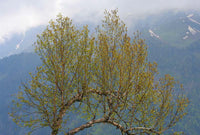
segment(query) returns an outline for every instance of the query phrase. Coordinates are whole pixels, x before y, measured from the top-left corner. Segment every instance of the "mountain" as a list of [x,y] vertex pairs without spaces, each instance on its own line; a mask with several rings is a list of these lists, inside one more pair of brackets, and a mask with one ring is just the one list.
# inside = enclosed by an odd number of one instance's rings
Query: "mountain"
[[10,112],[11,107],[10,109],[12,98],[14,98],[12,94],[16,94],[19,90],[19,86],[21,85],[21,81],[22,82],[28,81],[26,80],[29,79],[29,72],[33,72],[35,69],[35,67],[40,65],[41,64],[40,60],[38,56],[32,53],[21,53],[23,54],[14,55],[4,58],[0,60],[0,106],[1,110],[0,115],[0,135],[9,135],[24,134],[21,129],[16,126],[13,122],[11,118],[9,117],[8,112]]
[[[141,36],[145,39],[148,46],[149,60],[157,62],[159,71],[161,76],[165,74],[170,74],[180,81],[184,86],[184,92],[189,97],[190,103],[188,110],[188,115],[176,125],[175,129],[179,131],[184,131],[188,135],[198,135],[200,132],[200,103],[199,105],[200,97],[200,33],[200,25],[198,24],[200,21],[200,12],[194,11],[168,11],[163,13],[149,16],[137,21],[136,25],[132,26],[130,30],[133,31],[138,30],[141,32]],[[17,93],[22,82],[29,80],[29,72],[35,72],[36,66],[41,65],[41,61],[37,55],[33,53],[28,53],[14,54],[28,50],[32,50],[31,45],[35,40],[35,34],[43,30],[41,27],[28,30],[23,39],[23,35],[15,35],[11,40],[7,41],[3,48],[0,44],[0,55],[4,59],[0,59],[0,105],[1,109],[0,118],[0,135],[19,135],[24,134],[25,129],[17,127],[12,121],[8,114],[12,101],[13,97],[12,95]],[[107,125],[98,125],[93,128],[80,133],[81,134],[85,134],[89,133],[94,134],[118,134],[118,132],[113,133]],[[47,134],[46,129],[45,131],[37,132],[37,135]],[[16,50],[16,45],[21,42],[18,52]],[[9,52],[16,55],[7,56],[5,52]],[[1,51],[2,47],[5,51]]]
[[200,12],[194,11],[181,11],[183,12],[177,11],[165,11],[164,13],[160,14],[151,15],[145,18],[138,21],[134,27],[135,29],[139,30],[142,34],[143,38],[147,40],[147,41],[156,42],[157,44],[177,47],[182,48],[189,46],[194,43],[198,41],[200,41]]
[[152,61],[156,61],[158,64],[158,68],[161,75],[166,74],[170,74],[173,76],[183,84],[185,89],[185,94],[189,97],[190,103],[188,110],[188,115],[180,122],[179,122],[175,128],[178,130],[183,131],[188,135],[196,135],[200,133],[200,107],[199,103],[200,99],[200,53],[200,12],[196,11],[168,11],[161,14],[152,15],[138,21],[134,28],[141,32],[141,37],[145,39],[147,46],[148,44],[149,60]]
[[[36,71],[36,67],[41,65],[40,57],[33,53],[20,53],[22,54],[17,54],[6,57],[0,60],[0,106],[1,110],[0,115],[0,135],[23,135],[25,134],[27,129],[21,128],[16,125],[12,120],[12,118],[7,114],[11,111],[12,107],[12,100],[16,94],[20,91],[19,86],[21,86],[21,83],[29,81],[30,78],[29,73],[32,72],[34,73]],[[100,126],[95,126],[87,130],[85,130],[80,134],[83,135],[87,134],[87,132],[91,132],[97,134],[103,134],[105,130],[107,134],[111,134],[119,131],[113,131],[111,126],[102,124],[98,125]],[[83,123],[84,122],[85,123],[78,115],[72,114],[71,115],[72,120],[70,121],[71,125],[71,126],[78,125],[82,122]],[[45,128],[34,132],[33,135],[39,135],[50,134],[50,130],[47,128]]]
[[0,46],[0,58],[1,58],[15,54],[18,54],[24,52],[29,52],[33,51],[33,47],[32,46],[33,44],[36,40],[36,35],[41,33],[44,30],[45,26],[37,26],[39,27],[35,27],[28,30],[25,33],[21,34],[15,34],[11,36],[11,38],[5,40],[5,42],[1,43]]
[[[150,42],[155,42],[156,44],[172,46],[179,47],[185,47],[189,46],[194,43],[200,41],[200,12],[196,11],[177,11],[172,10],[158,14],[150,15],[141,19],[135,19],[134,16],[133,16],[129,18],[129,22],[135,22],[130,25],[131,29],[130,30],[132,33],[138,30],[142,33],[142,36],[147,42],[152,41]],[[24,52],[28,52],[33,51],[33,47],[32,46],[33,44],[36,40],[36,35],[41,33],[44,30],[45,26],[39,26],[30,29],[25,32],[26,33],[20,34],[15,34],[11,36],[11,38],[5,40],[5,42],[1,43],[0,44],[0,58],[14,54],[18,54]],[[93,31],[94,26],[96,25],[90,22],[89,23],[89,28]],[[79,26],[80,25],[78,22],[74,22]],[[88,22],[83,22],[84,24],[88,24]]]

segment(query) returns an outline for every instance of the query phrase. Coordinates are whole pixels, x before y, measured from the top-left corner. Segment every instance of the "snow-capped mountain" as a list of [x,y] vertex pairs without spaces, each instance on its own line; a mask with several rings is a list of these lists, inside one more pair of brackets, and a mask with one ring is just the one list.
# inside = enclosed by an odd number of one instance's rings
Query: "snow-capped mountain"
[[135,25],[135,29],[137,29],[142,33],[142,37],[148,41],[154,42],[158,42],[159,44],[172,46],[181,47],[186,47],[200,40],[200,12],[194,11],[178,11],[170,11],[163,13],[149,16],[142,20],[139,20],[137,24]]
[[[146,40],[147,44],[149,43],[172,46],[181,47],[185,47],[189,46],[194,43],[200,41],[200,12],[196,11],[167,11],[167,12],[151,15],[148,16],[142,19],[140,19],[136,21],[133,15],[131,19],[128,20],[135,20],[130,22],[134,22],[129,28],[130,32],[132,33],[138,30],[141,32],[142,37]],[[40,27],[33,28],[22,34],[17,34],[13,35],[10,39],[5,41],[4,43],[0,43],[0,58],[2,58],[10,55],[33,50],[32,44],[36,41],[36,35],[40,33],[44,30],[45,26],[38,26]],[[91,30],[95,28],[94,24],[90,24],[89,26],[93,25],[92,26]]]
[[36,40],[36,35],[41,33],[44,28],[44,26],[41,26],[37,27],[30,29],[24,33],[20,34],[16,34],[12,35],[12,37],[6,40],[4,41],[6,42],[0,43],[0,59],[4,57],[10,56],[11,55],[20,53],[24,52],[28,52],[33,51],[33,49],[32,45]]

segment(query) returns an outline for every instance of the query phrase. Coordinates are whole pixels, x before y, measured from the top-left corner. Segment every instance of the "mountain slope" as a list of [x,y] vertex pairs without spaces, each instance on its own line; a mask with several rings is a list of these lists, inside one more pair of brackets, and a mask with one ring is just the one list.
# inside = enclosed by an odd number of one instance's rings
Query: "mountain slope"
[[173,11],[169,11],[162,14],[154,15],[148,17],[142,20],[139,20],[137,24],[135,25],[135,29],[139,28],[139,30],[142,34],[144,38],[145,39],[149,40],[153,40],[158,43],[162,45],[172,46],[182,48],[189,46],[200,39],[200,12],[194,11],[181,12]]
[[[198,23],[200,22],[200,17],[198,12],[191,11],[185,12],[176,12],[173,11],[158,15],[151,16],[143,20],[140,20],[136,27],[138,29],[142,32],[141,36],[145,39],[148,46],[149,58],[150,61],[156,61],[158,64],[158,68],[161,76],[165,74],[170,74],[173,76],[183,84],[185,89],[185,94],[189,97],[190,103],[188,109],[188,114],[182,121],[178,123],[175,129],[179,131],[184,131],[188,135],[196,135],[200,133],[200,106],[199,104],[200,98],[200,39],[199,32],[200,28]],[[8,115],[9,110],[8,106],[10,106],[12,98],[11,95],[16,93],[19,91],[18,87],[20,86],[22,81],[26,81],[29,77],[28,72],[35,72],[35,67],[41,64],[39,57],[37,55],[30,53],[24,53],[22,54],[9,56],[4,58],[0,60],[0,105],[1,109],[0,118],[0,135],[19,135],[24,134],[24,129],[15,127],[16,126]],[[96,128],[89,129],[86,131],[79,133],[82,134],[90,133],[93,134],[118,134],[108,130],[107,125],[98,125],[94,127]],[[25,47],[30,41],[31,45],[33,41],[31,33],[30,34],[30,39],[24,39],[19,48],[23,46]],[[22,42],[20,37],[12,41]],[[15,48],[17,44],[14,44],[13,48]],[[81,121],[76,121],[76,125]],[[39,133],[44,135],[45,133]]]
[[[197,134],[200,132],[199,128],[200,122],[199,113],[200,115],[199,104],[200,96],[199,98],[200,91],[199,86],[200,88],[200,57],[198,57],[200,53],[200,49],[198,49],[200,44],[196,44],[191,47],[186,48],[182,49],[168,46],[153,45],[149,44],[149,60],[158,62],[158,68],[161,76],[165,74],[170,74],[180,81],[180,82],[184,84],[185,92],[189,97],[190,100],[189,111],[188,115],[175,127],[178,131],[183,131],[187,134]],[[25,53],[23,54],[10,56],[0,60],[0,93],[1,91],[0,98],[0,105],[1,109],[0,118],[0,135],[4,135],[7,134],[11,135],[24,134],[24,129],[18,127],[13,123],[11,119],[8,115],[9,110],[8,106],[11,106],[11,101],[13,97],[11,95],[15,94],[19,91],[19,87],[21,83],[29,79],[29,72],[35,72],[35,67],[41,64],[39,57],[37,55],[30,53]],[[89,129],[86,131],[80,133],[80,134],[89,132],[90,133],[102,134],[106,125],[104,126],[98,125],[94,127],[96,128]],[[110,128],[109,127],[105,133],[111,134]],[[38,132],[35,134],[39,134]],[[77,121],[81,122],[80,120]]]
[[17,93],[22,82],[26,81],[29,77],[29,72],[33,72],[35,69],[35,67],[41,63],[39,58],[37,55],[30,53],[23,53],[25,54],[14,55],[5,58],[1,60],[0,61],[0,106],[1,110],[0,115],[0,135],[9,135],[24,134],[24,131],[16,126],[15,124],[9,116],[8,113],[10,110],[9,106],[11,106],[12,95]]
[[35,27],[30,29],[23,34],[16,34],[12,35],[12,37],[8,39],[4,40],[6,41],[2,43],[0,43],[0,58],[1,58],[15,54],[18,54],[24,52],[28,52],[33,51],[33,49],[32,45],[36,40],[36,35],[41,33],[44,28],[44,26],[37,26],[39,27]]

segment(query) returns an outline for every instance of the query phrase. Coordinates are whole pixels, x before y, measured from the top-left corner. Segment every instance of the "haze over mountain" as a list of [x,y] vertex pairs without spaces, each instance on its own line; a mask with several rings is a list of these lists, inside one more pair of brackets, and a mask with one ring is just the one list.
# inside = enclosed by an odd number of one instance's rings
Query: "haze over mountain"
[[[1,8],[0,17],[1,18],[0,25],[0,58],[21,51],[18,51],[21,45],[24,44],[28,31],[29,31],[42,25],[47,25],[50,19],[55,18],[58,13],[62,13],[65,16],[72,18],[75,22],[79,23],[88,22],[97,24],[102,19],[104,10],[109,9],[107,10],[119,8],[119,14],[124,21],[128,24],[132,25],[133,21],[132,19],[130,20],[131,17],[134,18],[134,22],[151,14],[158,14],[164,11],[174,9],[179,11],[184,10],[188,10],[192,9],[195,10],[199,10],[200,0],[169,0],[165,1],[161,0],[151,0],[153,1],[145,0],[122,0],[124,1],[116,0],[100,0],[102,1],[94,0],[40,0],[4,0],[0,0],[0,10]],[[156,31],[152,30],[151,29],[156,35]],[[187,35],[184,36],[186,39]],[[24,50],[25,48],[21,49]]]
[[10,39],[8,39],[4,42],[0,44],[0,58],[1,58],[15,54],[18,54],[24,52],[32,52],[33,50],[33,45],[32,47],[33,43],[37,40],[36,39],[37,34],[40,34],[45,27],[43,26],[37,26],[39,27],[32,28],[25,32],[26,33],[21,34],[17,34],[13,35]]
[[[139,30],[142,34],[143,38],[147,40],[148,42],[148,39],[152,41],[157,42],[161,45],[167,45],[179,47],[185,47],[194,44],[200,40],[200,15],[198,11],[196,10],[188,10],[184,11],[176,10],[168,10],[160,13],[152,14],[148,16],[144,16],[141,18],[136,17],[132,15],[128,16],[124,19],[124,21],[128,26],[129,30],[131,34],[136,31]],[[42,31],[45,27],[45,25],[43,25],[32,28],[25,32],[20,34],[20,33],[12,35],[12,37],[7,39],[3,42],[0,42],[0,58],[14,54],[20,53],[23,52],[32,51],[33,49],[32,45],[36,40],[36,35],[41,33]],[[98,22],[95,23],[90,21],[84,21],[81,23],[85,24],[89,24],[90,28],[93,29]],[[80,22],[74,21],[77,25],[80,25]]]
[[150,16],[143,20],[138,23],[135,27],[140,29],[139,30],[143,35],[145,39],[150,39],[161,43],[161,45],[166,45],[178,47],[183,48],[195,43],[199,41],[200,39],[200,16],[199,12],[195,11],[188,11],[182,12],[172,11],[168,11],[163,14],[159,15],[154,15]]
[[[186,11],[169,10],[158,14],[153,14],[134,21],[134,16],[129,16],[126,21],[133,22],[135,23],[129,25],[130,34],[138,30],[141,32],[141,36],[145,39],[148,46],[149,58],[150,61],[156,61],[158,64],[159,71],[162,75],[168,73],[170,74],[184,84],[185,92],[189,97],[191,103],[189,107],[189,113],[175,128],[180,131],[184,131],[188,135],[200,134],[200,116],[199,118],[200,110],[199,102],[200,100],[200,67],[200,17],[200,12],[192,10]],[[36,35],[42,32],[45,26],[39,26],[28,30],[28,31],[23,34],[14,34],[11,38],[0,44],[0,57],[4,57],[0,61],[0,92],[1,90],[0,101],[1,112],[0,115],[0,135],[10,134],[8,135],[24,134],[25,129],[17,128],[15,124],[12,121],[8,114],[9,110],[8,106],[11,105],[12,95],[18,92],[22,81],[26,81],[29,77],[28,72],[35,72],[35,67],[41,64],[38,56],[33,53],[23,53],[21,52],[28,52],[33,51],[33,47],[31,46],[36,39]],[[91,132],[97,134],[102,134],[104,130],[100,126],[93,129]],[[112,128],[108,128],[106,133],[111,134],[112,132]],[[96,24],[89,22],[92,30]],[[14,55],[13,54],[21,53],[22,54]],[[78,124],[75,122],[71,124]],[[80,24],[77,21],[76,24]]]

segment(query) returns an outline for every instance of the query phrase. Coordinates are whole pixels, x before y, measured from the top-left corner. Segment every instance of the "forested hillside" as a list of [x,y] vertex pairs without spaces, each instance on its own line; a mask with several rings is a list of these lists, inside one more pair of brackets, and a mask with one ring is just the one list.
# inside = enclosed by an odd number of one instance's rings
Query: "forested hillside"
[[22,53],[22,54],[10,56],[0,60],[0,93],[1,91],[0,98],[0,104],[1,108],[0,119],[0,135],[8,135],[23,134],[22,129],[17,128],[17,127],[9,116],[8,114],[11,108],[10,107],[12,103],[13,94],[16,94],[19,90],[19,86],[20,86],[22,82],[26,81],[30,78],[29,76],[29,72],[34,72],[36,66],[40,65],[40,61],[38,56],[34,54],[30,53]]
[[[199,13],[190,13],[192,12],[175,14],[170,12],[164,15],[158,16],[154,18],[147,18],[147,20],[143,20],[133,29],[138,29],[141,31],[141,35],[145,40],[148,47],[148,57],[149,61],[154,61],[158,63],[159,76],[163,76],[165,74],[169,74],[173,76],[183,84],[184,88],[184,92],[188,97],[190,101],[188,109],[188,115],[174,127],[177,131],[182,131],[186,134],[191,135],[198,135],[200,132],[200,107],[199,103],[200,99],[200,41],[199,34],[200,36],[200,28],[197,21],[200,21]],[[24,134],[26,130],[16,126],[8,114],[12,108],[8,108],[12,105],[13,94],[15,94],[20,90],[21,82],[25,82],[30,79],[29,72],[34,72],[37,66],[41,65],[41,61],[37,55],[33,53],[21,53],[23,54],[14,55],[0,59],[0,105],[1,109],[0,118],[0,135],[18,135]],[[93,127],[89,130],[85,130],[78,134],[121,134],[117,129],[117,131],[112,127],[105,124],[100,124]],[[79,125],[84,122],[79,117],[75,117],[75,113],[70,115],[75,119],[71,123],[71,125]],[[49,133],[49,129],[45,129],[42,131],[34,133],[38,135],[40,134]],[[161,19],[165,16],[165,20]],[[175,30],[174,28],[178,28]]]
[[[179,49],[172,47],[162,47],[154,45],[148,44],[149,54],[149,59],[152,61],[156,61],[158,64],[159,71],[162,75],[167,73],[171,74],[184,85],[185,91],[188,96],[191,103],[188,108],[188,114],[177,126],[178,130],[182,130],[187,134],[197,134],[200,132],[199,127],[200,116],[199,118],[200,111],[199,108],[199,104],[200,96],[199,98],[200,90],[199,91],[200,83],[200,68],[199,70],[200,63],[200,59],[197,54],[199,54],[200,52],[198,49],[198,45],[189,47],[184,49]],[[40,65],[40,61],[38,56],[34,54],[30,53],[15,55],[0,60],[0,70],[1,80],[0,78],[1,93],[0,98],[1,102],[0,129],[0,134],[4,135],[5,134],[13,135],[16,134],[16,131],[23,131],[23,129],[17,128],[16,130],[16,126],[11,119],[8,114],[9,110],[8,106],[10,106],[13,97],[11,95],[15,94],[19,91],[19,87],[22,81],[25,81],[29,79],[29,72],[34,72],[36,66]],[[99,128],[96,132],[102,133],[101,131],[105,129]],[[97,126],[98,128],[103,126]]]

